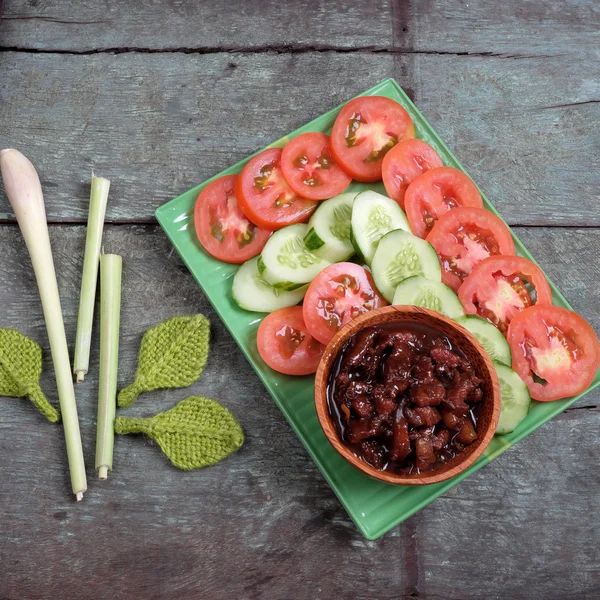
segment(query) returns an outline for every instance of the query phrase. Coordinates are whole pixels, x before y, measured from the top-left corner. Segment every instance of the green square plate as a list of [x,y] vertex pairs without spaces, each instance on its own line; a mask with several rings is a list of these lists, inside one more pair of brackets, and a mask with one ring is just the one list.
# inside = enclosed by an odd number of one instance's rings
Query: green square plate
[[[580,396],[550,403],[533,402],[529,415],[512,434],[495,437],[484,454],[471,468],[451,480],[430,486],[395,486],[372,479],[358,471],[341,458],[328,442],[319,425],[313,400],[314,378],[310,376],[297,378],[281,375],[273,371],[262,361],[256,349],[255,336],[262,315],[241,310],[234,302],[231,295],[231,281],[237,267],[217,261],[206,253],[197,241],[193,225],[193,209],[198,194],[207,183],[221,176],[238,173],[249,159],[249,157],[160,207],[156,212],[158,221],[275,401],[357,526],[367,539],[375,539],[406,519],[469,475],[482,467],[553,417],[578,400]],[[417,137],[426,141],[439,153],[445,165],[465,170],[393,78],[388,79],[365,91],[362,95],[383,95],[398,101],[408,111],[414,122]],[[281,147],[290,139],[305,132],[318,131],[329,133],[341,106],[329,111],[271,145]],[[347,191],[369,189],[384,191],[381,184],[361,184],[353,182]],[[570,305],[551,282],[555,304],[566,307]],[[530,254],[518,238],[513,235],[518,254],[530,258]],[[498,214],[488,200],[482,194],[486,208]],[[588,390],[590,391],[600,384],[600,372]]]

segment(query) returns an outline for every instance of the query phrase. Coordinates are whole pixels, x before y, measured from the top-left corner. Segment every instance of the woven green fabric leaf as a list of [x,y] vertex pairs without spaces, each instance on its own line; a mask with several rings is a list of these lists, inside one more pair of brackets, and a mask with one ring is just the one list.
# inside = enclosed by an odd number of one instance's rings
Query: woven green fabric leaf
[[201,375],[208,357],[210,328],[209,322],[202,314],[192,316],[171,318],[148,330],[143,337],[139,354],[137,374],[134,383],[121,391],[118,396],[118,406],[123,407],[130,406],[141,392],[164,388],[177,388],[189,386]]
[[57,422],[61,419],[59,412],[48,402],[39,385],[39,380],[42,369],[42,354],[40,346],[34,341],[15,330],[9,329],[0,329],[0,396],[17,397],[28,396],[39,411],[51,422]]
[[176,467],[187,470],[209,466],[222,460],[241,447],[244,441],[244,434],[239,424],[231,412],[216,401],[200,396],[192,396],[178,403],[174,408],[150,418],[128,418],[120,417],[115,420],[115,433],[120,434],[144,433],[156,441],[162,450]]

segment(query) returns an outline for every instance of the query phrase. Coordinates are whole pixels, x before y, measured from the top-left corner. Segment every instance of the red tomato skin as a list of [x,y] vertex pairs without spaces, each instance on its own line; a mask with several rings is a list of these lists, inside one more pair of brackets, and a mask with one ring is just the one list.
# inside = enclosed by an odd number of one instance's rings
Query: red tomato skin
[[[247,219],[235,201],[234,189],[237,177],[235,174],[218,178],[204,187],[197,199],[194,211],[194,221],[195,229],[198,239],[206,251],[218,260],[233,264],[240,264],[260,253],[272,232],[257,227]],[[253,233],[254,239],[245,246],[240,247],[234,239],[234,232],[227,231],[222,242],[212,235],[211,208],[213,213],[218,210],[242,224],[246,222],[250,227],[255,228]]]
[[334,123],[331,136],[331,148],[334,159],[348,174],[358,181],[365,182],[372,182],[381,180],[383,156],[375,160],[365,161],[367,152],[360,148],[360,144],[349,148],[346,141],[348,125],[354,115],[365,114],[365,120],[379,122],[383,121],[386,131],[394,134],[398,138],[395,142],[414,137],[414,126],[409,115],[403,107],[395,101],[383,96],[363,96],[349,101],[341,110]]
[[[249,160],[239,175],[235,187],[235,193],[238,204],[250,221],[263,228],[272,231],[279,229],[287,225],[308,221],[318,202],[299,197],[286,183],[281,170],[281,162],[282,148],[271,148],[265,150]],[[256,179],[261,177],[261,169],[268,165],[272,165],[272,172],[273,184],[262,190],[256,186]],[[283,206],[277,209],[273,205],[281,194],[285,194],[284,204],[289,202],[289,206]]]
[[552,305],[552,292],[549,284],[542,270],[533,262],[523,257],[513,256],[500,256],[496,255],[488,258],[476,265],[469,276],[465,279],[458,292],[458,296],[467,314],[479,314],[475,305],[478,295],[484,300],[493,297],[497,287],[492,274],[500,272],[504,276],[518,275],[533,285],[536,292],[536,305]]
[[[600,345],[596,333],[585,319],[572,311],[557,306],[535,305],[520,312],[512,319],[506,336],[512,351],[512,367],[528,386],[532,398],[542,402],[547,402],[578,395],[586,390],[594,379],[600,365]],[[568,331],[575,337],[579,358],[570,364],[567,372],[558,368],[556,375],[546,374],[546,385],[534,381],[532,374],[532,364],[525,355],[525,339],[534,336],[538,343],[544,343],[544,335],[550,344],[548,335],[549,327],[558,327],[564,332]]]
[[[257,334],[257,347],[260,355],[264,362],[275,371],[288,375],[298,376],[311,374],[316,372],[325,347],[310,336],[303,319],[303,311],[301,306],[295,306],[280,309],[266,316],[259,326]],[[286,327],[293,328],[296,332],[300,332],[305,336],[303,341],[298,346],[290,358],[283,357],[278,347],[277,333]]]
[[[418,177],[409,185],[404,198],[406,214],[413,233],[419,237],[425,238],[434,225],[434,221],[446,212],[459,206],[469,206],[483,209],[483,202],[477,187],[469,177],[460,170],[450,167],[439,167],[429,170]],[[431,224],[426,221],[424,211],[425,207],[432,220]],[[456,206],[448,206],[449,202]]]
[[500,218],[491,212],[482,208],[460,207],[451,210],[440,217],[433,227],[426,239],[435,249],[440,259],[442,270],[442,282],[457,292],[465,279],[454,273],[448,262],[447,257],[457,257],[464,253],[465,246],[459,242],[455,235],[459,227],[475,228],[481,234],[489,234],[497,247],[497,251],[489,255],[498,255],[511,256],[515,254],[514,242],[510,231]]
[[422,140],[413,138],[404,140],[395,145],[384,157],[382,165],[382,179],[388,196],[393,199],[404,209],[404,197],[409,184],[426,171],[443,166],[441,158],[431,146]]
[[[312,336],[324,344],[328,344],[342,326],[359,314],[387,305],[386,301],[379,293],[376,288],[371,274],[361,266],[353,263],[344,262],[333,264],[325,268],[313,281],[306,292],[303,307],[304,322]],[[335,327],[329,326],[323,315],[325,312],[338,322]],[[334,306],[334,311],[326,309],[322,304],[321,300],[329,300]],[[350,287],[345,286],[344,277],[349,277]],[[357,313],[352,315],[353,309]]]
[[[324,200],[335,196],[343,192],[351,182],[352,178],[335,162],[331,153],[329,136],[319,132],[311,132],[300,135],[289,142],[283,149],[281,160],[282,171],[288,185],[299,196],[313,200]],[[325,158],[327,167],[316,166],[312,171],[306,171],[316,164],[321,158]],[[307,158],[307,166],[300,167],[295,164],[299,157]],[[304,183],[307,179],[318,182],[312,186]]]

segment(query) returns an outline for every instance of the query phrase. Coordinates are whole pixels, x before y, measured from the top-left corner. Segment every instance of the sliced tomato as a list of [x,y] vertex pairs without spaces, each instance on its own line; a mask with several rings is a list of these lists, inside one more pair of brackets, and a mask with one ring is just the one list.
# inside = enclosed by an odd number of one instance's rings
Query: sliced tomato
[[303,305],[304,320],[308,329],[312,336],[324,344],[328,344],[340,328],[352,319],[363,313],[388,304],[376,289],[371,274],[362,267],[353,263],[342,262],[331,265],[323,270],[311,283],[306,293]]
[[414,127],[410,116],[400,104],[389,98],[381,96],[363,96],[350,101],[341,110],[334,123],[331,135],[331,149],[335,160],[346,172],[358,181],[369,182],[381,180],[383,158],[392,147],[402,140],[414,137]]
[[268,366],[281,373],[292,375],[306,375],[316,372],[319,363],[324,350],[325,346],[311,336],[304,322],[302,306],[294,306],[280,309],[266,316],[260,325],[257,334],[257,345],[260,356]]
[[466,313],[478,315],[488,320],[505,334],[512,319],[521,311],[533,305],[552,305],[552,294],[548,281],[539,267],[526,258],[514,256],[492,256],[485,259],[475,266],[470,274],[464,281],[459,290],[458,295]]
[[538,401],[552,401],[580,394],[591,384],[600,366],[600,345],[593,329],[581,316],[569,310],[554,306],[544,306],[539,305],[525,309],[515,316],[509,326],[507,337],[512,353],[512,367],[528,386],[531,396]]
[[503,255],[507,256],[515,254],[514,243],[510,232],[502,220],[491,212],[481,208],[460,207],[443,214],[436,223],[426,239],[435,249],[440,259],[442,270],[442,281],[457,292],[463,281],[481,261],[493,255]]
[[236,197],[239,205],[247,217],[254,223],[265,229],[276,230],[293,223],[306,221],[317,206],[316,202],[301,197],[287,185],[281,169],[281,162],[282,150],[278,148],[271,148],[264,151],[253,158],[245,165],[238,178],[235,188]]
[[221,261],[236,264],[240,264],[257,255],[261,252],[271,232],[258,227],[248,220],[237,204],[234,188],[237,176],[231,175],[218,178],[207,185],[200,193],[196,202],[194,213],[194,220],[196,233],[200,242],[207,252]]
[[427,171],[412,182],[406,191],[404,200],[406,213],[413,233],[421,238],[425,238],[431,230],[438,219],[449,210],[462,206],[483,208],[481,196],[476,186],[469,177],[459,170],[451,167],[439,167]]
[[384,157],[382,165],[382,178],[387,194],[404,208],[404,197],[409,184],[426,171],[443,166],[442,160],[435,150],[428,144],[421,140],[414,138],[404,140],[395,145]]
[[319,132],[312,132],[300,135],[292,140],[284,147],[281,159],[281,166],[284,177],[292,190],[302,197],[314,200],[324,200],[342,193],[348,186],[352,179],[334,160],[331,153],[329,136]]

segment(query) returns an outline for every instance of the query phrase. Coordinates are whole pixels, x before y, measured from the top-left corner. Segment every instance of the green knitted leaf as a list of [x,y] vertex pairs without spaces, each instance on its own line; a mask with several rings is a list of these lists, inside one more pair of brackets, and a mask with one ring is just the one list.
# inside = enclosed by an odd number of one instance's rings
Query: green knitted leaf
[[59,412],[48,402],[39,385],[39,380],[42,368],[42,355],[40,346],[34,341],[15,330],[9,329],[0,329],[0,396],[15,397],[21,397],[28,396],[39,411],[51,422],[57,422],[61,419]]
[[244,434],[239,424],[231,412],[216,401],[200,396],[192,396],[178,403],[174,408],[150,418],[128,418],[120,417],[115,420],[115,433],[120,434],[143,433],[154,439],[175,466],[184,470],[189,470],[213,465],[240,448],[244,441]]
[[171,318],[148,330],[143,337],[139,354],[137,374],[134,383],[121,391],[118,397],[118,406],[123,407],[130,406],[141,392],[164,388],[177,388],[189,386],[201,375],[207,360],[209,348],[209,322],[202,314],[192,316]]

